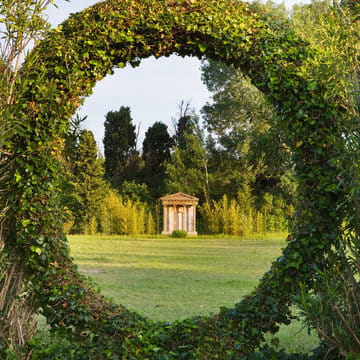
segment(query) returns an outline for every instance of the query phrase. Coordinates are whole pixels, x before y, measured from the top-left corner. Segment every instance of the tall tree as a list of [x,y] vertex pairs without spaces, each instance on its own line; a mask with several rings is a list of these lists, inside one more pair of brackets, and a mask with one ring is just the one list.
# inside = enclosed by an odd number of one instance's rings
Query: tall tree
[[199,118],[193,115],[189,121],[190,124],[178,139],[178,145],[174,147],[170,162],[166,164],[166,173],[168,177],[166,184],[168,192],[184,192],[199,197],[202,201],[209,202],[210,198],[210,182],[208,168],[208,155],[205,144],[204,135],[198,123]]
[[209,170],[214,176],[217,193],[212,195],[218,200],[225,192],[231,197],[235,196],[245,183],[250,185],[255,195],[260,196],[268,191],[279,192],[282,175],[286,172],[291,171],[290,162],[290,155],[283,143],[281,129],[276,128],[274,120],[276,113],[267,99],[240,71],[226,65],[212,61],[207,61],[202,63],[202,78],[205,84],[212,93],[213,102],[205,105],[202,110],[206,129],[212,137],[212,141],[208,141],[210,156]]
[[94,221],[99,211],[101,203],[107,188],[104,179],[104,172],[103,159],[99,158],[97,145],[92,132],[88,130],[82,130],[80,135],[74,158],[73,177],[73,196],[75,201],[69,206],[74,215],[74,219],[73,232],[80,233],[92,233],[97,230]]
[[[261,198],[268,191],[279,194],[288,191],[289,187],[282,186],[282,178],[291,178],[290,154],[284,144],[281,128],[276,128],[276,111],[264,95],[251,82],[241,71],[221,63],[209,60],[202,63],[202,80],[212,94],[212,102],[205,105],[202,110],[206,130],[213,139],[208,142],[210,155],[209,170],[213,175],[216,192],[212,194],[214,198],[219,200],[224,193],[233,198],[244,185],[250,185],[254,194]],[[263,3],[256,1],[255,6],[262,8],[269,18],[282,21],[288,19],[289,14],[285,7],[270,1]],[[287,198],[292,199],[292,194]]]
[[147,130],[143,143],[143,149],[142,156],[144,160],[143,179],[149,190],[155,198],[156,198],[164,194],[165,172],[165,163],[170,160],[170,151],[173,145],[173,139],[169,134],[167,126],[160,122],[156,122]]
[[194,113],[194,109],[191,108],[190,103],[191,102],[186,102],[182,100],[179,105],[179,114],[178,119],[175,124],[175,135],[174,137],[175,145],[179,146],[182,138],[185,132],[193,125],[192,122],[192,118],[195,114]]
[[[121,175],[129,165],[133,163],[134,158],[137,158],[136,143],[137,138],[136,129],[132,122],[133,121],[129,107],[121,106],[118,111],[110,111],[106,114],[104,123],[105,131],[103,142],[104,146],[105,164],[105,172],[106,178],[110,180],[115,186],[119,186],[124,179],[121,179]],[[125,179],[129,181],[133,179]]]

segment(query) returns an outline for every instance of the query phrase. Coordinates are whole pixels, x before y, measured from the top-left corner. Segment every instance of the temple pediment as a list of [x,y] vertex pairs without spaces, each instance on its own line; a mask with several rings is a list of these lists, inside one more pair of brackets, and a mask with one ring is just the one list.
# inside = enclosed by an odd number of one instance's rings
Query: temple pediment
[[165,196],[160,198],[164,205],[167,204],[184,204],[195,205],[197,204],[199,200],[198,198],[184,193],[179,192],[177,193]]

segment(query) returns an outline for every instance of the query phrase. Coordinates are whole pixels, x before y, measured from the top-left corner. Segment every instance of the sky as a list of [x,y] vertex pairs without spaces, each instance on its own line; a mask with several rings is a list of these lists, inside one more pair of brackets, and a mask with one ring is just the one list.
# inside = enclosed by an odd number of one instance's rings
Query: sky
[[[104,123],[107,112],[116,111],[122,106],[129,106],[134,125],[139,129],[138,149],[141,149],[146,130],[157,121],[165,123],[168,127],[170,134],[174,134],[174,122],[179,116],[179,106],[182,101],[189,102],[199,115],[200,110],[207,102],[211,102],[211,95],[202,82],[200,69],[201,63],[197,58],[189,57],[183,58],[174,55],[167,58],[158,59],[150,58],[142,60],[140,67],[134,68],[128,66],[123,69],[117,69],[113,75],[109,75],[97,83],[93,90],[93,94],[87,98],[78,111],[80,117],[88,117],[83,123],[83,127],[93,132],[99,149],[103,150]],[[50,23],[55,27],[68,18],[69,14],[78,12],[98,2],[98,0],[73,0],[68,2],[64,0],[56,0],[57,7],[50,5],[47,11]],[[274,0],[280,4],[284,3],[289,9],[294,3],[307,3],[311,0]]]

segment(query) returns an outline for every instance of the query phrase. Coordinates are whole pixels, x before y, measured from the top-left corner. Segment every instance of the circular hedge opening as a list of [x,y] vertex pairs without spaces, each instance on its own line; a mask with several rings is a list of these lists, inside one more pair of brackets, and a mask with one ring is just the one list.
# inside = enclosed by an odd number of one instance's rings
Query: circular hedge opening
[[[22,93],[16,104],[16,133],[12,139],[7,181],[9,206],[4,234],[5,246],[20,255],[19,263],[26,276],[30,294],[54,331],[58,331],[73,344],[72,351],[81,358],[102,359],[106,358],[139,359],[236,359],[249,355],[262,341],[265,332],[276,332],[280,323],[289,323],[291,316],[289,308],[301,282],[310,287],[315,268],[321,266],[324,253],[339,240],[343,214],[335,210],[345,197],[336,183],[337,167],[332,165],[337,157],[333,139],[338,135],[341,110],[328,96],[328,88],[314,77],[309,69],[309,61],[315,52],[293,32],[287,23],[275,19],[246,3],[224,0],[108,0],[99,3],[71,17],[46,37],[31,53],[22,71],[24,76],[19,85]],[[299,183],[299,202],[291,241],[260,282],[254,292],[230,309],[221,309],[218,315],[193,318],[173,323],[156,323],[112,303],[96,292],[78,272],[69,256],[66,240],[61,231],[62,215],[57,196],[59,175],[59,166],[56,156],[69,119],[97,82],[118,67],[138,66],[141,60],[150,56],[160,57],[172,55],[205,57],[239,67],[272,102],[292,153]]]

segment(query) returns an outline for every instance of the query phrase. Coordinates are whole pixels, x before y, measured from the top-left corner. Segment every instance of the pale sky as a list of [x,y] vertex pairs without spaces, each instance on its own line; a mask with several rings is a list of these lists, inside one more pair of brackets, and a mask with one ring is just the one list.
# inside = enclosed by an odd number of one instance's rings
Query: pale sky
[[[210,100],[210,95],[201,80],[200,61],[196,58],[182,58],[174,55],[168,58],[155,59],[151,58],[143,60],[138,68],[128,67],[116,70],[114,75],[109,75],[98,83],[93,90],[93,94],[87,98],[77,113],[81,116],[88,116],[87,120],[83,123],[85,128],[93,132],[99,148],[103,148],[102,142],[104,131],[103,125],[107,111],[116,111],[122,106],[130,106],[134,125],[140,126],[140,135],[137,148],[141,149],[144,133],[155,121],[160,121],[168,125],[169,131],[173,134],[173,119],[177,118],[180,101],[189,101],[198,114],[203,105]],[[51,5],[47,12],[50,22],[55,26],[67,19],[70,13],[76,13],[98,2],[98,0],[75,0],[67,2],[63,0],[56,0],[57,8]],[[274,0],[280,4],[283,3],[290,8],[294,3],[309,3],[311,0]]]

